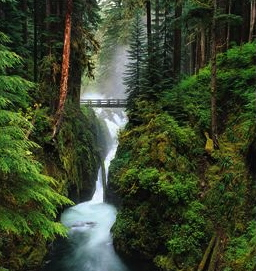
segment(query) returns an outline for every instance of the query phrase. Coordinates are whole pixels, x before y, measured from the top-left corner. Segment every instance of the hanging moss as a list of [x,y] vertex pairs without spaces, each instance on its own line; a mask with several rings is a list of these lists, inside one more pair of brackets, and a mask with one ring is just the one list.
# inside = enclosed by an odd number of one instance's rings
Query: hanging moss
[[87,200],[92,197],[95,187],[95,183],[97,179],[98,169],[100,165],[100,149],[98,145],[100,129],[101,129],[97,119],[92,110],[85,110],[82,112],[81,110],[71,106],[67,106],[59,133],[58,134],[55,142],[51,145],[46,144],[44,159],[47,172],[55,177],[59,181],[59,185],[58,189],[63,193],[69,195],[70,198],[76,202],[83,200]]

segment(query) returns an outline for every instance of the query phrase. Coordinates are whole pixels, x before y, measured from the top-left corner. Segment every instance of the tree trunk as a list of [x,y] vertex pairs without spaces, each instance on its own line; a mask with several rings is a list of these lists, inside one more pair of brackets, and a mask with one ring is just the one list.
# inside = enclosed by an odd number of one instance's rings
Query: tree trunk
[[212,252],[214,248],[216,241],[216,234],[214,234],[209,243],[207,248],[201,261],[198,267],[197,271],[202,271],[206,269],[207,262],[209,262],[209,260],[211,257]]
[[190,55],[189,60],[189,75],[193,75],[195,74],[196,58],[196,41],[190,40],[189,43],[189,57]]
[[23,37],[23,43],[26,44],[27,44],[28,40],[28,26],[27,11],[27,0],[23,0],[22,3],[22,10],[24,14],[24,17],[22,25]]
[[200,33],[201,31],[200,37],[200,41],[201,57],[201,61],[200,68],[205,66],[205,61],[206,63],[205,59],[206,55],[205,51],[206,52],[205,48],[206,44],[206,39],[205,30],[204,26],[201,26]]
[[217,235],[216,240],[212,253],[208,269],[208,271],[215,271],[216,269],[217,262],[219,254],[220,240],[220,236],[218,236]]
[[210,84],[211,94],[211,133],[213,142],[215,147],[218,147],[218,143],[217,124],[217,95],[217,69],[216,56],[217,52],[216,47],[217,49],[216,38],[216,20],[215,16],[216,16],[217,5],[217,1],[213,0],[213,10],[214,10],[213,14],[211,30],[211,80]]
[[34,82],[37,82],[38,80],[38,68],[37,70],[38,62],[37,64],[38,56],[38,49],[37,45],[38,41],[38,28],[37,30],[38,22],[38,9],[37,0],[34,0],[34,54],[33,58],[34,64],[33,62],[34,68]]
[[[230,22],[227,23],[227,27],[226,42],[226,49],[229,49],[230,37]],[[229,0],[228,3],[228,9],[227,11],[230,16],[231,12],[232,0]]]
[[163,49],[164,47],[163,56],[163,65],[165,69],[164,74],[165,78],[166,77],[170,76],[168,72],[168,70],[172,70],[168,67],[167,52],[167,32],[168,34],[167,25],[167,18],[168,12],[166,7],[165,6],[164,17],[164,23],[165,21],[164,25],[163,34],[164,40]]
[[[176,22],[174,32],[174,43],[173,62],[174,72],[174,76],[176,79],[180,76],[181,62],[181,28],[180,24],[176,24],[178,23]],[[181,17],[182,13],[182,1],[180,0],[176,0],[175,3],[175,20],[179,19]]]
[[63,47],[62,66],[61,76],[60,87],[60,91],[59,102],[57,110],[55,116],[55,123],[53,129],[53,136],[51,137],[54,137],[58,131],[61,120],[63,115],[65,103],[67,95],[68,87],[69,66],[70,56],[70,51],[71,29],[71,24],[72,4],[72,0],[67,0],[67,7],[65,21],[64,45]]
[[194,55],[195,53],[194,59],[195,57],[194,68],[194,74],[198,74],[198,73],[200,66],[200,46],[199,35],[197,34],[195,38],[195,51]]
[[255,26],[256,10],[256,1],[254,0],[251,1],[250,12],[250,23],[249,38],[249,42],[252,42],[253,38],[253,35],[255,30]]
[[248,41],[249,33],[250,29],[250,6],[249,1],[242,0],[242,10],[241,14],[243,21],[240,30],[240,34],[238,31],[238,39],[240,39],[240,43],[242,44]]
[[51,14],[51,5],[50,0],[46,0],[46,29],[48,32],[50,28],[50,24],[48,20]]
[[155,0],[155,24],[156,38],[154,39],[158,40],[159,36],[159,29],[160,31],[159,27],[160,23],[159,15],[160,13],[159,0]]
[[149,58],[152,54],[152,34],[151,17],[151,2],[149,1],[146,2],[147,19],[147,30],[148,46],[148,52]]

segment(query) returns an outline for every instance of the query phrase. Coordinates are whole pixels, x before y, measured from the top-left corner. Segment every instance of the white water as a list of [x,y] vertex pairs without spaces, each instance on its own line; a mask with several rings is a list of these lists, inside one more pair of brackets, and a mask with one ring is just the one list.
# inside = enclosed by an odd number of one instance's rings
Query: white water
[[[131,271],[123,263],[114,251],[110,230],[116,218],[116,209],[111,205],[103,203],[102,173],[100,168],[96,185],[96,190],[91,201],[84,202],[68,209],[62,214],[61,219],[62,223],[70,228],[69,234],[68,238],[61,240],[54,248],[50,260],[43,271]],[[101,80],[99,80],[95,86],[88,86],[82,90],[82,99],[115,98],[125,98],[124,87],[122,83],[122,78],[124,69],[127,62],[126,49],[124,46],[117,46],[112,62],[108,66],[108,75]],[[117,135],[119,130],[123,127],[126,122],[126,117],[122,109],[95,109],[98,118],[105,121],[108,128],[111,139],[106,147],[109,151],[105,160],[105,170],[107,175],[110,162],[114,157],[117,146]]]
[[[116,218],[116,210],[113,206],[103,202],[102,173],[100,168],[98,179],[96,183],[96,191],[91,201],[81,203],[64,211],[61,217],[61,222],[65,225],[70,228],[68,239],[63,240],[58,246],[51,259],[46,266],[46,271],[128,271],[128,269],[123,263],[114,251],[110,230]],[[104,119],[109,130],[112,140],[109,147],[109,152],[105,160],[106,175],[107,174],[109,165],[115,154],[117,146],[117,134],[120,128],[125,125],[126,119],[125,114],[118,109],[116,113],[112,110],[106,113],[106,109],[97,109],[96,113],[99,117]]]

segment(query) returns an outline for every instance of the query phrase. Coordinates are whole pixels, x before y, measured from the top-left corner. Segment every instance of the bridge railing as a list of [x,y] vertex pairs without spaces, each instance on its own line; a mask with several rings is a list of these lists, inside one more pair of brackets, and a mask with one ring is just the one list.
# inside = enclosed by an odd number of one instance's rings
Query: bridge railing
[[80,104],[92,107],[126,107],[127,103],[127,100],[125,99],[81,99],[80,102]]

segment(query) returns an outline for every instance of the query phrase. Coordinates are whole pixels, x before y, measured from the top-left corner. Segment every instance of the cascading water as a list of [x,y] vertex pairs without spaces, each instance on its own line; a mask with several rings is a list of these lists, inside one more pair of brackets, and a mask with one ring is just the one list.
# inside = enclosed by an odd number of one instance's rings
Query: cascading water
[[[52,258],[47,264],[44,270],[47,271],[128,271],[128,269],[114,251],[110,230],[115,220],[116,214],[116,210],[113,206],[103,202],[102,170],[100,168],[98,179],[96,185],[96,190],[91,201],[81,203],[64,211],[61,216],[61,220],[63,224],[70,228],[69,234],[68,238],[61,241],[58,245],[53,254]],[[122,112],[118,114],[112,111],[104,112],[104,109],[99,109],[96,113],[104,119],[108,127],[112,140],[108,155],[105,160],[106,175],[109,164],[115,153],[117,145],[117,133],[120,128],[126,121],[125,115]]]
[[[68,238],[60,240],[53,250],[51,258],[46,265],[44,271],[131,271],[131,268],[126,267],[114,250],[111,237],[110,230],[116,218],[116,210],[114,206],[107,204],[103,202],[102,171],[100,168],[96,185],[96,190],[91,201],[84,202],[68,209],[62,214],[61,219],[62,223],[70,228],[69,234]],[[115,52],[113,59],[109,64],[108,78],[101,81],[94,86],[87,87],[82,99],[109,98],[113,97],[118,98],[125,98],[125,93],[122,78],[127,61],[126,50],[126,46],[117,46]],[[105,160],[105,175],[107,175],[108,166],[115,154],[117,146],[117,134],[119,130],[126,122],[126,117],[122,109],[96,109],[97,118],[105,121],[111,139],[108,143],[108,153]],[[133,271],[142,269],[131,264]],[[93,91],[89,94],[91,88]]]

